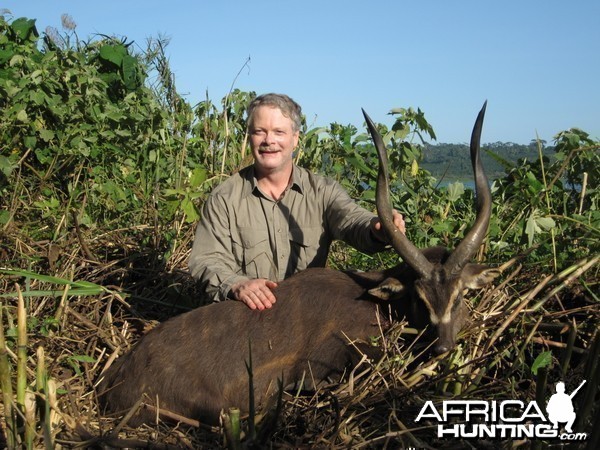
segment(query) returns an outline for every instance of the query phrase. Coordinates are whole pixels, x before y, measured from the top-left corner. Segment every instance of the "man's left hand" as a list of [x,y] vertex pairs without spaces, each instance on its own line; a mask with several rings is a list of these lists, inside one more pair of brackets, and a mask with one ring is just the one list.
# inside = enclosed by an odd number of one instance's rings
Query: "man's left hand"
[[[380,219],[376,217],[372,219],[371,224],[371,229],[375,237],[379,240],[383,242],[388,242],[388,239],[381,227],[381,223]],[[392,212],[392,215],[394,224],[399,231],[405,234],[406,230],[405,222],[402,215],[394,209]]]

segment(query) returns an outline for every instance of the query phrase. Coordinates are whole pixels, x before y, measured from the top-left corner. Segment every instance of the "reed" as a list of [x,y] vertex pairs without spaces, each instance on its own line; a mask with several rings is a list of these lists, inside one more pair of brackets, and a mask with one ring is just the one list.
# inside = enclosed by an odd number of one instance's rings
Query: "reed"
[[3,314],[4,312],[4,305],[0,302],[0,384],[2,392],[4,411],[4,417],[6,441],[7,448],[10,450],[15,449],[18,441],[18,430],[16,412],[14,408],[14,402],[12,382],[11,372],[7,346],[5,338]]

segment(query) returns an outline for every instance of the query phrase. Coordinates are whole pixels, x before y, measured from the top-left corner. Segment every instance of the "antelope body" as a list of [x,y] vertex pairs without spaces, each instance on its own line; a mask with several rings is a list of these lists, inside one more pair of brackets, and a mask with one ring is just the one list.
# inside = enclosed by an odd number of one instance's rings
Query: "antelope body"
[[[107,412],[125,412],[145,395],[147,402],[187,417],[210,423],[217,423],[220,410],[235,406],[247,412],[249,343],[251,342],[255,396],[258,404],[262,403],[277,390],[277,379],[283,377],[285,384],[297,382],[305,376],[318,382],[340,374],[357,356],[356,346],[368,353],[374,348],[363,344],[391,324],[386,317],[377,317],[380,309],[390,310],[392,320],[406,316],[410,324],[417,327],[429,326],[435,340],[434,351],[441,354],[454,346],[457,334],[468,318],[468,310],[463,299],[463,291],[482,287],[498,275],[498,270],[468,262],[483,240],[488,227],[491,211],[491,193],[479,156],[480,137],[485,109],[485,103],[473,128],[470,147],[477,195],[477,217],[474,225],[452,253],[442,246],[419,250],[394,226],[389,195],[386,151],[380,135],[369,117],[363,111],[380,159],[376,201],[379,218],[392,246],[405,262],[390,269],[360,273],[335,271],[327,268],[308,269],[282,281],[274,291],[277,301],[272,308],[264,311],[252,311],[240,302],[228,301],[198,308],[164,322],[144,336],[130,352],[120,358],[103,374],[99,387],[100,400]],[[153,415],[142,408],[129,423],[134,426],[153,419]]]

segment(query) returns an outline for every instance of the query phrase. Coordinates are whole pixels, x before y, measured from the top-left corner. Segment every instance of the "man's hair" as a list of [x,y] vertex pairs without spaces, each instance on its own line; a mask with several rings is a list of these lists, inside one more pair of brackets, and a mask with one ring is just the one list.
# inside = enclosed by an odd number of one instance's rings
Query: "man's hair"
[[252,128],[254,117],[254,111],[261,106],[267,106],[277,108],[281,111],[283,115],[291,120],[294,132],[300,131],[302,118],[301,106],[288,96],[284,94],[268,93],[257,97],[249,104],[247,112],[248,118],[248,128]]

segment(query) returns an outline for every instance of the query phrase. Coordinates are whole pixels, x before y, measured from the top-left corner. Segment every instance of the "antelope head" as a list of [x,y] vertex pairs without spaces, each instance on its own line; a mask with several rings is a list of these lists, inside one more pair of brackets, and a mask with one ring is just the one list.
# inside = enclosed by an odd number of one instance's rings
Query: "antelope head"
[[470,145],[470,151],[475,183],[477,216],[475,222],[459,245],[452,251],[442,247],[435,247],[421,250],[414,246],[395,226],[392,219],[392,208],[390,200],[387,153],[382,138],[369,116],[362,110],[379,156],[379,168],[377,184],[376,203],[379,218],[392,246],[414,273],[414,277],[398,277],[390,276],[377,287],[369,291],[372,295],[388,300],[409,294],[411,300],[407,315],[418,326],[429,325],[437,340],[432,350],[439,355],[454,347],[457,334],[468,319],[468,309],[463,299],[463,295],[467,290],[480,288],[491,282],[499,274],[498,270],[482,265],[469,262],[484,239],[489,225],[492,204],[491,193],[487,177],[484,172],[480,156],[480,138],[487,101],[479,113],[473,129]]

